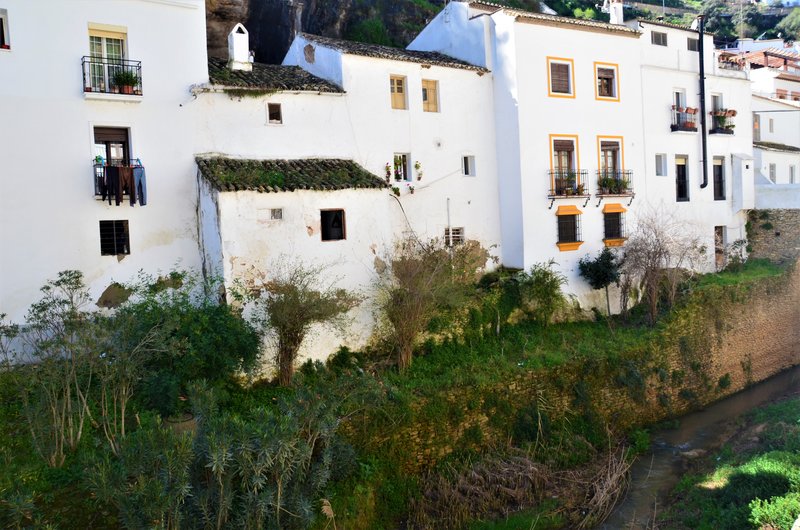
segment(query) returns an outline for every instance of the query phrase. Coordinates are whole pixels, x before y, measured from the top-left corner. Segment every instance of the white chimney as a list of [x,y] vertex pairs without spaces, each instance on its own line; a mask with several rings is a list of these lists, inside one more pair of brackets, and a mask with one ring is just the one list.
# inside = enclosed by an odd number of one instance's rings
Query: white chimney
[[252,71],[252,63],[250,59],[249,38],[249,34],[245,27],[239,22],[228,35],[228,50],[229,56],[228,67],[233,70]]
[[609,9],[610,23],[617,25],[624,25],[623,4],[622,0],[609,0]]
[[303,31],[302,24],[302,17],[304,6],[304,2],[300,1],[295,4],[295,15],[294,36]]

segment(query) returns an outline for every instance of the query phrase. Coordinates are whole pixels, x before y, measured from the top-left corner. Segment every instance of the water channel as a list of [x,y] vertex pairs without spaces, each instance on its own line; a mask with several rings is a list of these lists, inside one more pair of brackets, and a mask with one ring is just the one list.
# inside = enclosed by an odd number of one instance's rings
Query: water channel
[[684,453],[715,448],[725,439],[726,433],[725,425],[750,410],[785,396],[800,392],[800,366],[796,366],[738,393],[713,404],[702,410],[681,417],[677,428],[659,430],[652,433],[651,452],[640,457],[631,469],[631,483],[627,496],[598,530],[645,529],[656,505],[657,511],[667,494],[678,482],[683,474]]

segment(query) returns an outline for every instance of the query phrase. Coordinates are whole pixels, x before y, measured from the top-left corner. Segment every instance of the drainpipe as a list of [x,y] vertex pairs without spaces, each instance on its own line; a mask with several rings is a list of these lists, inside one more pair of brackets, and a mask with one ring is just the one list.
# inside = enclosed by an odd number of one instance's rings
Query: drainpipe
[[708,185],[707,146],[707,115],[706,108],[705,85],[704,43],[704,15],[699,15],[699,52],[700,56],[699,61],[699,77],[700,99],[701,127],[702,149],[702,161],[703,179],[700,188],[704,190]]

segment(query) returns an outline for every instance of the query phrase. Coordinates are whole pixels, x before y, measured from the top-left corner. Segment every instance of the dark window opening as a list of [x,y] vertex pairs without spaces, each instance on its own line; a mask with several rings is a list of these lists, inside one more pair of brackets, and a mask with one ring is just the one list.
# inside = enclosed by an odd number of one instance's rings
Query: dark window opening
[[0,48],[5,49],[10,49],[9,43],[10,45],[7,35],[6,25],[7,23],[7,17],[4,15],[0,17]]
[[282,124],[282,113],[280,104],[272,103],[268,103],[268,120],[270,124]]
[[579,228],[578,215],[560,215],[557,217],[558,221],[558,243],[572,243],[581,241]]
[[105,170],[103,166],[128,166],[130,162],[129,134],[128,129],[122,128],[94,127],[94,151],[95,155],[94,162],[94,177],[95,195],[100,196],[104,187]]
[[679,158],[676,162],[676,200],[682,202],[689,201],[689,197],[688,176],[686,159]]
[[340,209],[338,210],[321,210],[321,233],[322,241],[330,241],[343,240],[346,238],[345,215],[345,211]]
[[601,97],[616,97],[616,92],[615,73],[614,69],[606,68],[597,68],[598,95]]
[[624,237],[623,222],[623,214],[619,212],[609,212],[604,214],[604,239],[620,239]]
[[687,41],[687,49],[690,51],[698,52],[699,50],[699,39],[692,38],[688,38]]
[[130,254],[129,232],[127,220],[113,220],[109,221],[99,221],[100,239],[101,255],[126,255]]
[[452,227],[450,228],[445,228],[444,235],[445,245],[449,247],[452,246],[464,243],[465,240],[464,235],[464,227]]
[[714,200],[725,200],[726,196],[725,190],[724,171],[722,160],[715,160],[713,167],[713,178],[714,196]]
[[409,165],[409,154],[396,154],[395,153],[393,163],[395,181],[412,181]]

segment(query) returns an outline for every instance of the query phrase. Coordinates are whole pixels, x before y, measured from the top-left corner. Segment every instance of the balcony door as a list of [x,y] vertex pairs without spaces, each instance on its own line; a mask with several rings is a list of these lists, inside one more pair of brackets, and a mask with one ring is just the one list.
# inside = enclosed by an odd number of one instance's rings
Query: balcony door
[[91,63],[90,70],[90,80],[92,91],[108,92],[113,83],[114,76],[123,70],[123,61],[125,57],[125,34],[112,32],[98,31],[91,31],[89,38]]
[[619,158],[620,148],[618,142],[605,141],[601,141],[601,170],[604,177],[617,178],[620,164]]
[[688,169],[687,167],[688,159],[684,156],[676,156],[675,160],[676,164],[676,200],[680,202],[689,201]]
[[574,170],[573,162],[574,146],[573,142],[569,140],[555,140],[553,147],[554,156],[553,165],[553,169],[562,177]]
[[94,127],[95,178],[95,194],[100,195],[100,187],[104,174],[104,170],[103,166],[121,166],[128,165],[130,160],[129,134],[126,128]]

